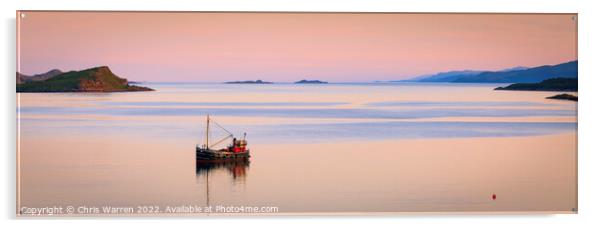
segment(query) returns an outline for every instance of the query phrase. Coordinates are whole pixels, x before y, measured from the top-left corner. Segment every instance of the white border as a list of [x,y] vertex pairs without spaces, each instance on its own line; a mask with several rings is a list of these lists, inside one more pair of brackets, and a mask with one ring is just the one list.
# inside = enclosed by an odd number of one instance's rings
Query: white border
[[[475,1],[467,0],[440,1],[432,0],[408,1],[381,0],[347,1],[308,0],[300,1],[268,0],[175,1],[163,0],[90,0],[86,1],[78,0],[23,0],[16,2],[1,2],[3,32],[1,46],[4,51],[1,63],[4,74],[3,81],[1,124],[3,130],[0,138],[4,147],[2,192],[3,202],[0,210],[3,217],[3,228],[18,225],[41,227],[47,225],[102,227],[122,224],[149,227],[181,226],[244,227],[262,225],[269,227],[304,227],[318,225],[356,227],[391,226],[414,226],[437,227],[443,226],[484,227],[534,226],[555,227],[600,227],[600,220],[602,203],[600,199],[602,192],[599,175],[602,165],[601,155],[602,149],[596,141],[600,141],[601,134],[599,134],[601,113],[600,89],[602,76],[600,60],[602,38],[600,33],[602,13],[595,1],[550,0],[546,1],[502,0]],[[319,216],[315,217],[299,216],[285,217],[201,218],[155,219],[151,218],[77,219],[15,219],[15,138],[16,120],[14,87],[15,59],[15,13],[16,9],[27,10],[144,10],[163,11],[168,10],[179,11],[325,11],[419,12],[514,12],[537,13],[579,13],[579,71],[580,75],[579,128],[579,215],[540,215],[500,216],[484,215],[467,215],[371,216],[357,217]]]

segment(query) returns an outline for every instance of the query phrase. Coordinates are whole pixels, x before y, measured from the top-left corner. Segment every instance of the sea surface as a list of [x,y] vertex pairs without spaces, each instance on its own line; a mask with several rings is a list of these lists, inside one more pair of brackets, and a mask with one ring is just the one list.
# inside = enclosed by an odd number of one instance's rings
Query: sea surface
[[[556,92],[494,91],[500,84],[412,83],[268,84],[143,83],[157,91],[151,92],[98,93],[22,93],[17,95],[18,108],[19,207],[98,207],[111,206],[139,208],[152,207],[144,213],[163,212],[166,207],[211,206],[277,207],[279,213],[485,212],[554,212],[569,213],[577,211],[577,102],[545,99]],[[246,132],[252,157],[249,162],[196,164],[194,145],[204,143],[206,115],[239,138]],[[210,141],[214,143],[228,134],[218,127],[210,126]],[[227,146],[223,142],[215,147]]]

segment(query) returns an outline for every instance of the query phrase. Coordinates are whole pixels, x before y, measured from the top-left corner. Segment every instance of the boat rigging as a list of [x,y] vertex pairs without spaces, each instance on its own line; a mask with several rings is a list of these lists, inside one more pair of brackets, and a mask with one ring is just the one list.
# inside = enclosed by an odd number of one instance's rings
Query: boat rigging
[[[206,123],[205,136],[205,140],[203,145],[199,147],[197,143],[196,150],[196,155],[197,161],[225,160],[249,159],[250,155],[250,151],[247,147],[246,134],[245,132],[242,139],[235,138],[233,134],[229,131],[213,120],[207,115]],[[217,127],[227,133],[228,135],[214,142],[210,142],[210,127],[211,123],[215,124]],[[224,142],[229,139],[232,139],[231,144],[224,148],[220,149],[215,149],[216,146]]]

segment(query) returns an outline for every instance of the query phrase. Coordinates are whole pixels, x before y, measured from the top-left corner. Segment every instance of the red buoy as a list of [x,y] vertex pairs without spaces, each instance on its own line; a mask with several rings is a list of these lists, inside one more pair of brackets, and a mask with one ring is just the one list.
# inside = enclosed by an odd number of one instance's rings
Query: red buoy
[[496,200],[497,197],[496,194],[492,194],[492,200]]

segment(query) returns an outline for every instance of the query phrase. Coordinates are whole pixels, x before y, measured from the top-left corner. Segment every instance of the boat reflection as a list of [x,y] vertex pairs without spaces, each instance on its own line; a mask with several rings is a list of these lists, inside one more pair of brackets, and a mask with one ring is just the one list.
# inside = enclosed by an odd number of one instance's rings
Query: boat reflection
[[211,202],[210,183],[210,176],[214,176],[213,173],[217,174],[217,177],[222,176],[218,173],[228,173],[231,177],[235,184],[239,182],[244,183],[245,176],[250,163],[248,158],[232,160],[197,160],[196,165],[196,176],[198,181],[204,179],[205,190],[206,206],[209,206]]
[[229,173],[233,180],[237,180],[242,179],[246,176],[247,169],[249,168],[250,163],[249,159],[240,159],[238,160],[215,160],[209,161],[197,160],[196,167],[196,172],[197,176],[206,176],[214,172],[226,171]]

